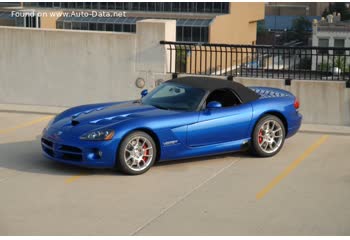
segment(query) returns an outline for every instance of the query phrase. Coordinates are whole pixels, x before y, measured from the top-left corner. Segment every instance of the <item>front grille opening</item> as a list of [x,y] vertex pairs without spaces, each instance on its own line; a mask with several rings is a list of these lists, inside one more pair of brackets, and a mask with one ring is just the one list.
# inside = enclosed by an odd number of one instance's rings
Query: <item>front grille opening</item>
[[49,155],[52,157],[54,157],[54,151],[45,147],[43,147],[44,151]]
[[60,148],[60,150],[65,151],[67,151],[77,153],[81,153],[82,151],[82,150],[76,147],[65,145],[61,145]]
[[62,159],[64,160],[71,161],[80,161],[82,160],[82,156],[81,155],[71,154],[65,153],[62,155]]
[[42,143],[43,143],[52,148],[53,146],[53,142],[50,141],[43,138],[41,139]]

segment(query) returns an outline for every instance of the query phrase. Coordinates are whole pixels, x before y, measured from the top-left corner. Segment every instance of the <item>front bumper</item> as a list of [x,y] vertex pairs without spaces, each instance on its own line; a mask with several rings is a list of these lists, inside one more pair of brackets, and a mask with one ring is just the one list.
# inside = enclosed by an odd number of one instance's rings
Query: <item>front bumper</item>
[[112,168],[115,166],[115,162],[117,150],[119,144],[119,140],[103,141],[92,141],[59,139],[48,135],[43,134],[41,141],[41,144],[44,156],[55,161],[64,163],[69,164],[91,168]]

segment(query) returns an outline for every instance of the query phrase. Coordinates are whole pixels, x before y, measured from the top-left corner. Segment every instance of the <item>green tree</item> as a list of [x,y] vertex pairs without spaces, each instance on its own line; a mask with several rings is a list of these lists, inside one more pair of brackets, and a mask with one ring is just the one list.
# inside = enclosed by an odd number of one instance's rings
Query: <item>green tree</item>
[[303,16],[300,17],[293,20],[291,31],[292,29],[294,39],[307,43],[307,42],[309,35],[309,30],[310,30],[312,25],[310,21],[306,18]]

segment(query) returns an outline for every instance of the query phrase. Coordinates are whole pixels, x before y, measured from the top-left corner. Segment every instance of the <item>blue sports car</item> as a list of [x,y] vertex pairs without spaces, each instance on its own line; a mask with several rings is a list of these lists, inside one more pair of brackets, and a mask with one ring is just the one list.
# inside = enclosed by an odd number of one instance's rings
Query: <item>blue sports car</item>
[[41,142],[43,152],[47,157],[59,162],[94,168],[117,168],[124,173],[134,175],[146,172],[157,161],[173,160],[245,150],[249,150],[258,157],[271,157],[280,151],[286,138],[293,136],[298,130],[301,124],[302,116],[298,111],[299,103],[291,93],[280,89],[261,87],[246,87],[236,82],[206,77],[184,77],[170,80],[165,82],[149,93],[145,90],[142,91],[140,100],[132,101],[95,104],[80,106],[69,109],[56,116],[43,131]]

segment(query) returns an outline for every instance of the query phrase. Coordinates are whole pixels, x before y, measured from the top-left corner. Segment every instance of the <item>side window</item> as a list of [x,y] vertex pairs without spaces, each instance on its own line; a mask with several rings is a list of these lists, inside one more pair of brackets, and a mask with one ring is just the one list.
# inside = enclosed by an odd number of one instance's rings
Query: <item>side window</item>
[[241,103],[237,96],[233,93],[231,89],[219,89],[214,91],[207,97],[206,104],[207,104],[212,101],[216,101],[221,103],[223,107],[230,107],[235,106],[241,104]]

